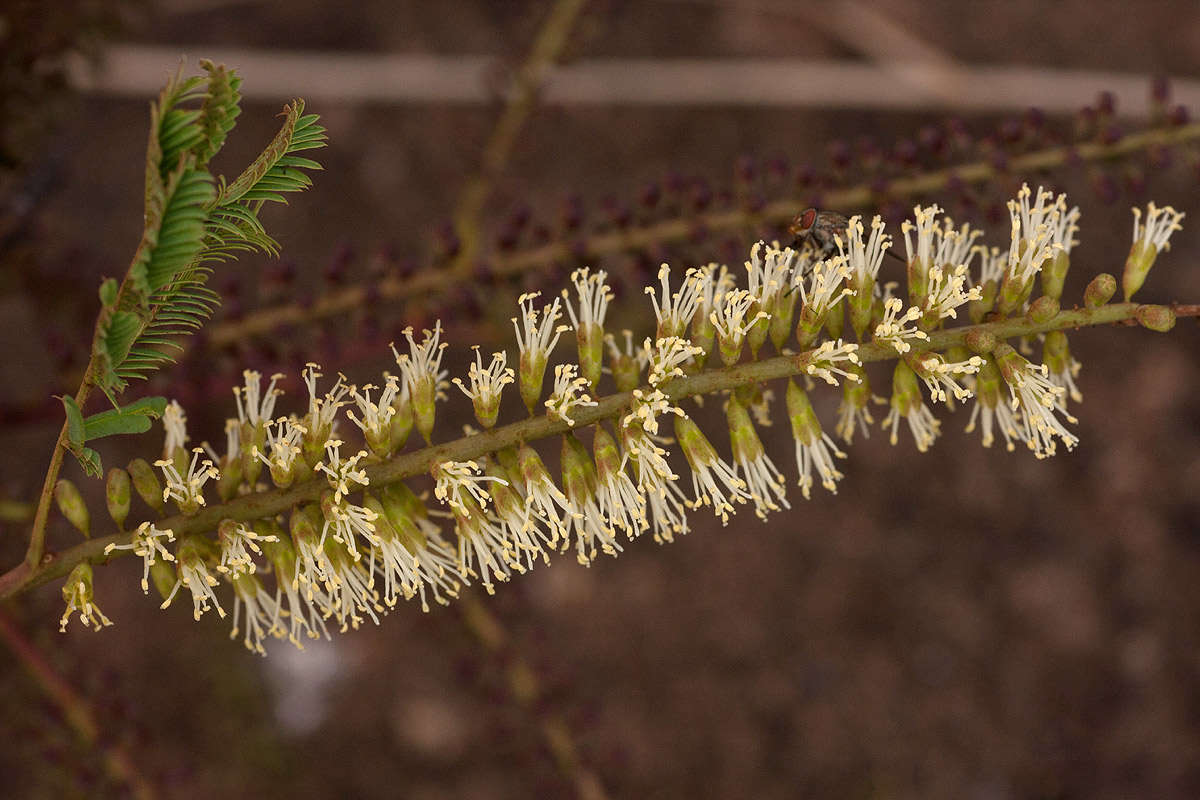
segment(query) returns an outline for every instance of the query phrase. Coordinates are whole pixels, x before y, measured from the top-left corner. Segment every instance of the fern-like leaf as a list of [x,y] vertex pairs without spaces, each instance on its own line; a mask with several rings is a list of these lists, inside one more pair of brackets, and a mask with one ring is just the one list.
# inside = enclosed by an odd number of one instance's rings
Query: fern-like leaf
[[200,65],[208,74],[207,89],[198,119],[202,134],[201,141],[195,150],[197,166],[203,168],[222,147],[229,132],[234,126],[240,113],[240,92],[241,78],[231,71],[208,60],[201,60]]

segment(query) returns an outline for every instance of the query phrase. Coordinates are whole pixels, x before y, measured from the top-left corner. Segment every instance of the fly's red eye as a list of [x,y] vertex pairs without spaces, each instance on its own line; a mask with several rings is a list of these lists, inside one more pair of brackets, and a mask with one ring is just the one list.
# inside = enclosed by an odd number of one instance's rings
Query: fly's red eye
[[803,230],[807,230],[811,228],[815,222],[817,214],[816,209],[811,208],[804,211],[799,226]]

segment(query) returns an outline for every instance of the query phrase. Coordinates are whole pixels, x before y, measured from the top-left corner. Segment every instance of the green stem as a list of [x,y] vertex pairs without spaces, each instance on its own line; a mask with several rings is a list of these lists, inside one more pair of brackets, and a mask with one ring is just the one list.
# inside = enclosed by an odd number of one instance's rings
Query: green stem
[[[714,232],[752,228],[759,223],[781,223],[790,220],[802,207],[797,199],[775,201],[756,213],[738,209],[669,219],[638,229],[586,235],[574,243],[558,241],[488,259],[494,274],[503,277],[555,262],[570,262],[580,249],[593,259],[622,251],[645,250],[656,244],[687,239],[699,227]],[[1005,174],[1019,175],[1059,167],[1073,159],[1085,162],[1117,158],[1152,147],[1164,147],[1200,139],[1200,122],[1182,126],[1148,130],[1129,135],[1112,144],[1091,143],[1054,147],[1012,157],[1003,173],[988,161],[979,161],[897,179],[887,183],[887,195],[894,198],[930,195],[945,188],[952,181],[979,185]],[[304,309],[293,303],[263,308],[234,321],[225,321],[209,327],[208,346],[218,350],[251,336],[263,335],[285,324],[298,325],[358,309],[368,298],[368,286],[356,285],[324,293],[319,301]],[[385,278],[372,289],[373,295],[386,301],[437,293],[462,282],[464,272],[452,270],[425,270],[405,279]],[[873,182],[822,193],[821,205],[831,209],[848,210],[869,207],[876,196]]]
[[[571,427],[557,418],[541,416],[396,456],[386,462],[365,468],[371,486],[382,486],[428,472],[438,463],[476,459],[509,446],[562,434]],[[1140,303],[1119,303],[1092,309],[1065,310],[1043,323],[1035,323],[1024,317],[935,331],[928,341],[912,341],[913,351],[940,350],[963,344],[972,331],[989,332],[999,341],[1051,331],[1133,321]],[[282,514],[298,503],[317,501],[329,486],[325,480],[312,480],[283,490],[275,489],[242,496],[226,503],[206,507],[191,516],[177,515],[156,522],[157,527],[172,530],[178,536],[214,530],[222,519],[245,521]],[[765,381],[790,377],[805,372],[815,350],[798,354],[778,356],[675,379],[660,387],[673,399],[708,394]],[[0,576],[0,602],[66,574],[79,561],[106,561],[103,551],[108,544],[128,542],[129,533],[119,533],[86,541],[36,565],[26,562]],[[627,391],[600,398],[596,406],[574,409],[577,429],[620,415],[628,406],[632,396]],[[899,356],[888,343],[869,342],[856,351],[863,363],[891,360]],[[1200,305],[1172,306],[1179,317],[1200,317]],[[117,551],[114,556],[130,551]]]

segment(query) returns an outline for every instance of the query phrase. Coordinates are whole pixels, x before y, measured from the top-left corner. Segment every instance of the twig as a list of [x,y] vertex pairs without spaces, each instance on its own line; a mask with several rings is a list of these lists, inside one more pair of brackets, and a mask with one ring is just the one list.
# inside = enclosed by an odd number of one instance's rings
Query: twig
[[86,699],[59,675],[43,654],[23,633],[8,614],[0,609],[0,636],[49,699],[60,708],[67,723],[86,747],[100,749],[105,770],[110,777],[126,785],[134,797],[140,800],[151,800],[158,795],[150,782],[140,771],[128,751],[118,744],[102,744],[100,740],[101,732],[96,713]]
[[582,800],[603,800],[607,795],[597,775],[584,765],[568,725],[561,715],[553,712],[538,713],[536,708],[543,691],[535,669],[513,647],[509,635],[502,622],[472,592],[465,592],[456,604],[465,625],[487,651],[504,662],[506,679],[512,696],[524,710],[537,719],[539,729],[560,771],[575,787],[577,795]]
[[[643,250],[655,244],[685,240],[699,228],[715,232],[748,228],[761,223],[785,223],[803,207],[798,200],[779,200],[754,213],[740,209],[673,218],[640,229],[592,234],[571,242],[555,242],[490,258],[489,267],[498,276],[510,276],[555,262],[576,259],[581,251],[590,259],[628,250]],[[209,328],[209,347],[220,349],[252,336],[263,335],[285,324],[299,325],[362,308],[369,295],[390,301],[442,292],[462,280],[458,272],[426,270],[406,279],[386,278],[373,286],[355,285],[327,292],[307,309],[291,304],[258,309],[240,319],[216,323]],[[1029,173],[1062,165],[1070,160],[1098,161],[1157,146],[1165,146],[1200,139],[1200,122],[1174,128],[1159,128],[1132,134],[1113,144],[1088,143],[1048,148],[1011,158],[1005,172],[1014,174]],[[954,180],[969,184],[983,184],[1002,173],[988,161],[979,161],[891,181],[887,187],[888,196],[895,198],[929,194],[944,188]],[[867,183],[822,194],[822,206],[846,211],[869,206],[875,197],[876,185]]]
[[536,104],[537,93],[546,73],[562,52],[574,23],[587,0],[558,0],[537,35],[528,57],[515,75],[507,103],[482,152],[480,168],[467,182],[460,194],[454,217],[455,228],[462,243],[461,253],[450,271],[459,276],[470,271],[479,246],[481,235],[479,220],[483,207],[491,193],[493,183],[505,166],[521,129]]
[[[371,487],[378,487],[429,472],[438,463],[476,459],[518,443],[539,440],[567,432],[572,427],[558,418],[540,416],[399,455],[365,469]],[[913,351],[940,350],[963,344],[972,331],[987,332],[1002,340],[1052,331],[1118,323],[1136,318],[1139,303],[1118,303],[1094,309],[1069,309],[1040,324],[1023,317],[932,332],[928,341],[912,341]],[[191,516],[178,514],[156,522],[159,529],[171,529],[177,536],[214,530],[222,519],[248,521],[283,513],[297,504],[316,501],[329,488],[325,480],[311,480],[284,490],[269,490],[242,496],[229,502],[205,507]],[[713,393],[755,383],[794,376],[805,371],[816,351],[810,350],[799,354],[779,356],[674,379],[659,387],[673,399]],[[103,550],[108,544],[128,542],[129,533],[118,533],[88,540],[34,566],[26,562],[0,576],[0,601],[7,600],[68,572],[77,562],[107,560]],[[580,428],[619,415],[630,405],[630,392],[602,396],[595,405],[574,410],[575,427]],[[864,363],[897,359],[896,350],[888,343],[872,342],[862,345],[856,353]],[[1200,316],[1200,305],[1172,305],[1178,316]],[[130,552],[117,550],[112,557]]]

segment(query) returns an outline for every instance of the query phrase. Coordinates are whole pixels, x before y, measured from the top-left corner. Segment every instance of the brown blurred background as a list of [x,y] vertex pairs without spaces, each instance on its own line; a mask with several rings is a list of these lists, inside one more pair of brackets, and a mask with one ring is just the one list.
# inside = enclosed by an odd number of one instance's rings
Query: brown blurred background
[[[583,766],[612,797],[1099,798],[1200,796],[1200,331],[1190,319],[1166,336],[1139,329],[1079,331],[1070,341],[1083,366],[1078,449],[1048,461],[979,446],[959,409],[931,454],[877,433],[853,446],[837,496],[820,491],[764,525],[744,511],[724,530],[697,512],[691,535],[661,548],[645,537],[587,569],[562,556],[483,600],[511,637],[499,654],[484,648],[456,609],[399,608],[382,623],[297,651],[275,645],[265,660],[248,654],[210,614],[199,624],[137,592],[137,565],[126,560],[96,571],[97,595],[114,628],[57,634],[58,587],[45,587],[8,608],[30,640],[94,706],[106,745],[123,748],[164,797],[574,797],[582,783],[559,770],[542,737],[546,719],[566,721]],[[663,257],[679,266],[720,258],[735,266],[768,224],[593,257],[578,243],[587,231],[635,228],[704,208],[759,207],[935,165],[1002,156],[1083,135],[1116,137],[1147,123],[1151,76],[1172,75],[1177,103],[1200,95],[1200,12],[1194,2],[791,3],[744,0],[592,1],[570,27],[558,72],[522,127],[482,211],[483,245],[467,279],[445,280],[447,291],[394,302],[372,295],[354,312],[217,347],[200,340],[179,369],[148,389],[177,394],[188,404],[193,439],[218,441],[234,375],[245,366],[296,373],[309,358],[364,382],[388,365],[386,342],[405,324],[445,321],[452,374],[463,374],[469,344],[513,349],[510,299],[524,287],[556,288],[575,261],[597,262],[616,275],[624,303],[643,309],[639,285]],[[235,172],[272,135],[281,103],[300,93],[330,130],[314,189],[266,215],[284,261],[249,258],[213,281],[227,298],[217,321],[234,322],[279,301],[303,307],[336,288],[446,268],[458,250],[448,224],[503,108],[505,92],[554,3],[159,0],[108,4],[73,0],[57,6],[17,3],[0,13],[5,64],[0,252],[0,442],[0,498],[20,503],[35,497],[62,412],[50,395],[73,390],[86,355],[100,276],[122,274],[138,238],[147,104],[180,57],[216,56],[245,76],[245,110],[216,169]],[[1129,245],[1130,205],[1152,199],[1189,213],[1141,296],[1154,301],[1200,300],[1195,155],[1179,149],[1166,165],[1142,155],[1097,169],[1078,165],[1046,177],[1084,211],[1066,303],[1099,271],[1119,272]],[[126,794],[7,650],[0,652],[0,794],[11,797],[120,797]],[[1006,242],[1002,198],[1029,175],[1016,174],[941,202]],[[569,242],[573,257],[508,280],[494,280],[494,260],[544,242]],[[516,660],[531,664],[543,689],[532,709],[514,700],[504,674]],[[795,475],[783,413],[763,435],[776,462]],[[107,465],[158,450],[158,435],[104,449]],[[5,566],[24,553],[26,525],[14,520],[0,532]],[[438,427],[448,440],[469,417],[456,390]],[[836,392],[814,392],[824,426],[832,430]],[[892,215],[916,201],[882,192],[879,207]],[[689,59],[682,72],[661,72],[662,59]],[[75,535],[62,524],[51,541],[66,546]],[[1095,93],[1117,92],[1114,116]],[[725,446],[712,409],[706,429]],[[645,321],[617,312],[612,327]]]

